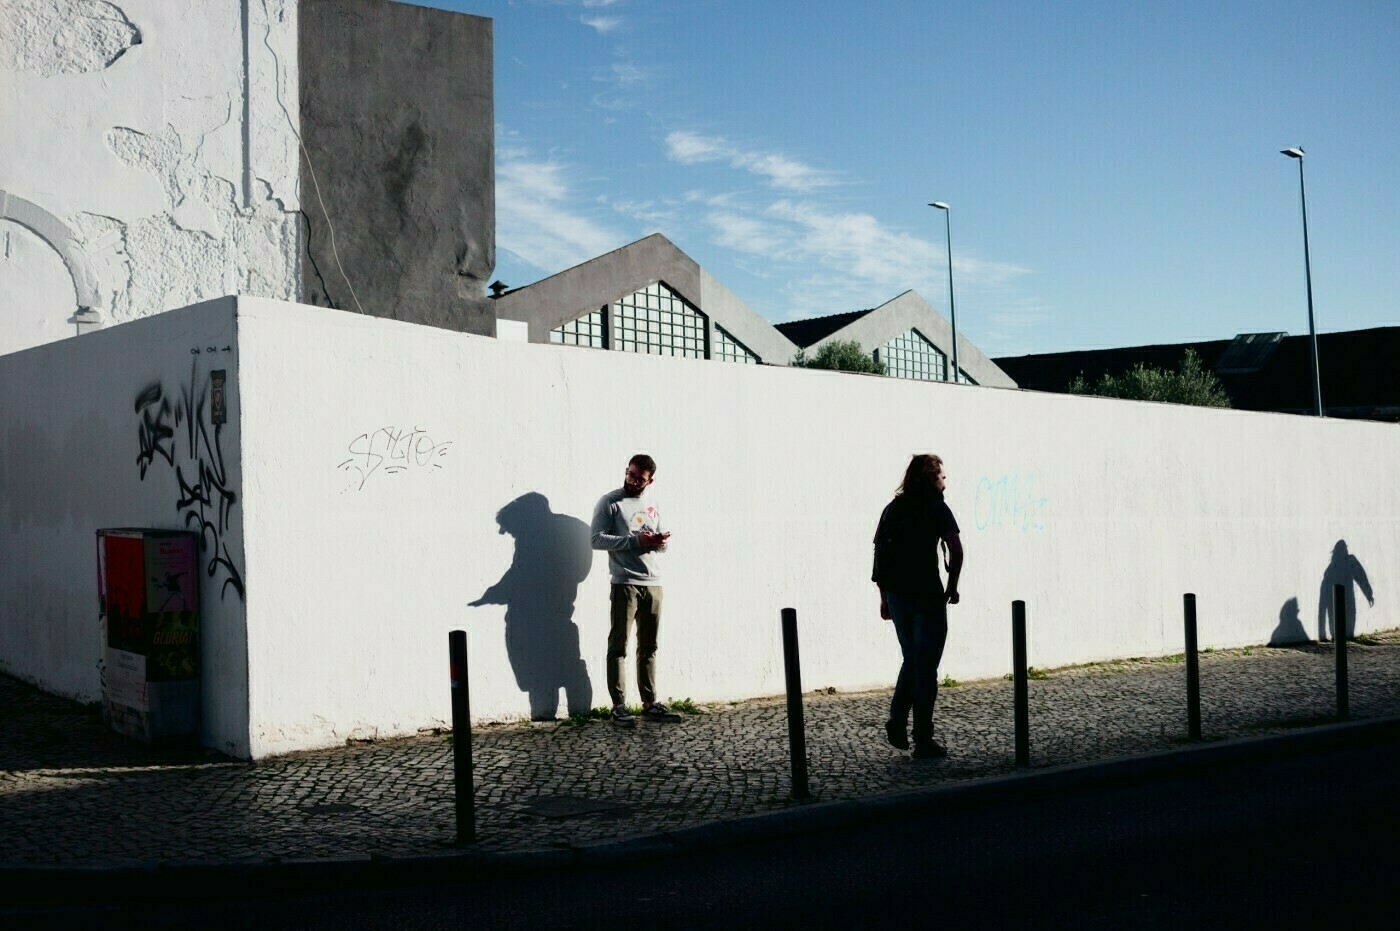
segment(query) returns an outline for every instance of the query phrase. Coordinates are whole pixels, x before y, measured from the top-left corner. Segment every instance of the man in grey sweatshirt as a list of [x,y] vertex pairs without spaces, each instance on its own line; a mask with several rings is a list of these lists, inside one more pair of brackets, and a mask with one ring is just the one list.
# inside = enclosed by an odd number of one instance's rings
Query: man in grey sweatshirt
[[607,658],[607,683],[612,705],[611,717],[615,724],[635,726],[635,718],[625,706],[625,663],[630,629],[635,619],[637,634],[636,670],[638,689],[643,702],[643,716],[653,720],[676,721],[680,717],[656,699],[655,660],[663,593],[658,570],[658,554],[665,550],[670,533],[662,530],[659,514],[651,498],[644,494],[651,484],[657,467],[650,455],[633,455],[626,468],[623,486],[603,496],[595,508],[591,524],[591,544],[594,549],[608,551],[611,587],[611,621]]

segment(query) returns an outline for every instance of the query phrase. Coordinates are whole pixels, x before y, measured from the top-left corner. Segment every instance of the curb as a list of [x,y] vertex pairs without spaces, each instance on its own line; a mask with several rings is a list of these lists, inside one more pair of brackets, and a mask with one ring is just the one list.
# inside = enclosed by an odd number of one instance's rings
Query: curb
[[0,864],[0,879],[11,892],[10,906],[261,896],[271,892],[332,890],[337,888],[449,882],[498,875],[523,875],[705,853],[780,838],[835,831],[917,815],[981,806],[1005,800],[1034,798],[1099,785],[1114,785],[1273,758],[1282,759],[1333,749],[1400,740],[1400,715],[1379,719],[1323,725],[1298,732],[1199,744],[1097,762],[1079,763],[880,795],[864,799],[818,802],[679,829],[564,847],[488,852],[472,847],[416,855],[350,854],[337,857],[200,861],[196,863],[145,862],[92,866]]

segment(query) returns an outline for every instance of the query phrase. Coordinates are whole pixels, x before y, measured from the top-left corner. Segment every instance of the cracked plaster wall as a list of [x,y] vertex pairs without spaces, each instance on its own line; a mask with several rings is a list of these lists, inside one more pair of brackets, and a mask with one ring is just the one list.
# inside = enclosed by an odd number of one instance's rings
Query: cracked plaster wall
[[[192,4],[163,0],[0,0],[0,178],[0,190],[37,205],[63,222],[97,280],[101,321],[122,322],[234,292],[296,301],[301,298],[298,117],[297,0],[204,0]],[[74,334],[75,290],[53,244],[0,215],[0,354]]]

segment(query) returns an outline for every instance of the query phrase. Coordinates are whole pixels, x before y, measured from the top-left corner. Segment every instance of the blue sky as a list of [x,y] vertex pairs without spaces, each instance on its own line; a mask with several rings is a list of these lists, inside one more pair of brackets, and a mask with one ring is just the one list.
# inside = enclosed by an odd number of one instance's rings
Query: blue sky
[[773,323],[876,306],[913,287],[946,313],[948,288],[944,216],[926,203],[945,200],[950,206],[958,328],[992,356],[1219,338],[1259,331],[1308,332],[1297,163],[1278,153],[1284,147],[1304,146],[1315,309],[1320,333],[1400,323],[1400,6],[1395,0],[1322,2],[996,2],[769,0],[436,0],[427,4],[494,19],[498,278],[518,287],[660,231]]

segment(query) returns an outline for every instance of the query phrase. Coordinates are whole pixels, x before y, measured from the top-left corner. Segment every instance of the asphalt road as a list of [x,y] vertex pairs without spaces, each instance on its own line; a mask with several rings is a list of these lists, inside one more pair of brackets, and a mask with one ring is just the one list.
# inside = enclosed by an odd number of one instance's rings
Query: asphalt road
[[144,902],[110,906],[0,910],[0,926],[8,928],[291,928],[500,929],[539,928],[913,928],[1393,928],[1400,924],[1400,766],[1400,747],[1390,744],[1219,767],[1215,770],[1009,801],[838,831],[764,842],[718,853],[439,885],[344,889],[334,894],[278,893],[240,901]]

